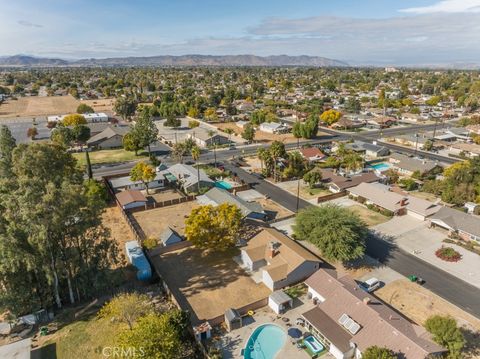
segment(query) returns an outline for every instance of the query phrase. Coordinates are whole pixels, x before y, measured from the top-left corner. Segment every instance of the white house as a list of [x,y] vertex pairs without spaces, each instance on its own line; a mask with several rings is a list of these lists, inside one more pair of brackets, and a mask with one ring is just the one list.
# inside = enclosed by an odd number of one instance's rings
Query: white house
[[282,123],[272,122],[265,122],[261,124],[260,123],[259,129],[264,132],[275,134],[280,133],[286,133],[290,131],[290,126],[287,125]]
[[[90,113],[86,114],[82,114],[82,115],[88,123],[101,122],[108,122],[108,115],[104,113]],[[52,116],[48,116],[47,119],[48,122],[61,122],[68,115],[56,115]]]
[[246,247],[241,250],[241,259],[245,267],[251,271],[261,271],[262,277],[262,281],[270,290],[274,291],[282,288],[302,281],[316,271],[320,266],[320,260],[293,240],[280,232],[272,228],[268,228],[263,230],[251,239]]

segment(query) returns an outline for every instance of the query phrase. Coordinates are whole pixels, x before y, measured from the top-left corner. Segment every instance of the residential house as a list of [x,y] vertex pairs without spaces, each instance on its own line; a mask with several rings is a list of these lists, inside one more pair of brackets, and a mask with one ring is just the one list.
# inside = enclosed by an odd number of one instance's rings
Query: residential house
[[367,120],[367,123],[368,127],[373,128],[380,129],[387,128],[391,126],[395,123],[395,119],[390,117],[386,117],[380,116],[381,117],[377,117]]
[[408,134],[404,135],[399,135],[392,138],[390,139],[396,142],[401,144],[401,145],[413,147],[419,149],[423,149],[426,142],[432,140],[423,135],[419,135]]
[[250,112],[254,110],[255,108],[254,104],[252,102],[248,101],[241,101],[236,107],[237,110],[243,112]]
[[389,211],[396,215],[401,215],[406,213],[407,198],[397,193],[390,191],[388,186],[378,183],[362,183],[357,186],[348,189],[348,193],[359,201],[368,205],[373,205],[380,209]]
[[424,220],[431,216],[440,210],[441,207],[437,204],[415,197],[393,192],[390,187],[379,183],[363,183],[359,185],[348,189],[349,194],[355,198],[359,199],[367,205],[370,204],[375,206],[378,208],[390,211],[395,215],[400,215],[407,214],[417,219]]
[[361,141],[356,141],[345,144],[345,148],[352,151],[362,154],[370,158],[375,158],[387,156],[390,152],[388,148],[374,144],[369,143]]
[[204,131],[195,131],[195,132],[187,134],[187,138],[189,138],[193,139],[198,146],[203,147],[209,147],[215,145],[220,145],[226,144],[230,143],[228,137],[219,134],[213,133],[215,134],[209,134],[208,132]]
[[322,176],[322,181],[328,188],[331,192],[336,193],[342,192],[346,190],[351,187],[357,186],[361,183],[370,183],[379,181],[381,179],[373,172],[362,172],[361,174],[350,176],[342,176],[333,172],[332,170],[328,169],[320,169]]
[[453,236],[457,235],[457,236],[466,241],[473,241],[480,242],[480,217],[462,212],[461,211],[446,207],[442,207],[439,211],[430,218],[430,223],[432,227],[440,227],[449,231],[449,234]]
[[106,128],[106,129],[90,138],[87,142],[88,147],[94,147],[100,149],[106,149],[119,148],[123,146],[123,138],[125,134],[129,132],[129,127],[125,126],[110,126]]
[[265,122],[261,124],[260,124],[259,128],[261,131],[274,134],[285,133],[289,132],[291,129],[291,127],[285,124],[276,122]]
[[449,151],[454,154],[459,155],[463,154],[469,157],[476,157],[480,155],[480,145],[479,145],[472,143],[454,143],[449,147]]
[[411,157],[398,153],[393,153],[390,157],[389,161],[392,165],[392,168],[399,172],[401,174],[406,176],[410,176],[416,172],[423,176],[433,172],[442,168],[438,162],[424,159],[419,159]]
[[404,358],[413,359],[423,359],[427,357],[436,357],[440,358],[446,353],[446,349],[433,342],[429,333],[422,327],[413,323],[391,307],[372,295],[360,289],[352,278],[348,276],[337,278],[334,271],[319,270],[304,282],[308,287],[308,296],[316,304],[314,308],[302,314],[306,324],[306,329],[316,337],[335,358],[340,359],[360,358],[363,351],[372,346],[385,347],[400,355]]
[[238,207],[242,213],[245,219],[246,218],[260,219],[265,220],[267,216],[261,205],[256,202],[248,202],[237,196],[231,193],[226,190],[215,187],[212,188],[203,195],[197,197],[197,202],[202,205],[208,205],[217,206],[223,203],[229,203],[234,205]]
[[251,271],[261,271],[262,275],[262,281],[270,290],[274,291],[299,282],[303,281],[316,271],[320,266],[320,260],[296,242],[275,229],[271,228],[266,228],[251,239],[246,247],[241,250],[241,259],[245,267]]
[[168,246],[183,241],[183,239],[177,232],[173,230],[169,227],[166,228],[159,236],[159,243],[164,246]]
[[341,130],[345,130],[352,129],[361,128],[365,126],[366,122],[360,121],[356,121],[352,120],[342,117],[335,123],[330,126],[332,129]]
[[[137,181],[132,181],[130,176],[123,176],[121,177],[117,177],[109,179],[110,184],[115,191],[130,190],[144,190],[145,186],[143,182],[139,180]],[[164,174],[161,172],[157,171],[156,176],[153,180],[147,183],[149,189],[157,188],[161,188],[165,186],[166,182]]]
[[310,162],[317,162],[322,160],[328,157],[324,154],[322,152],[319,148],[315,147],[310,147],[308,148],[304,148],[300,149],[300,152],[303,158]]
[[175,164],[168,168],[167,170],[163,171],[167,181],[175,183],[186,192],[193,192],[197,191],[198,184],[200,181],[200,187],[205,189],[205,187],[209,188],[214,186],[214,181],[210,179],[202,169],[199,170],[200,176],[198,177],[197,169],[192,166],[184,164]]
[[118,193],[116,195],[117,200],[124,210],[140,207],[145,207],[147,200],[143,193],[137,190],[126,190]]
[[240,128],[243,129],[246,125],[250,123],[250,121],[241,120],[236,122],[235,121],[235,125]]

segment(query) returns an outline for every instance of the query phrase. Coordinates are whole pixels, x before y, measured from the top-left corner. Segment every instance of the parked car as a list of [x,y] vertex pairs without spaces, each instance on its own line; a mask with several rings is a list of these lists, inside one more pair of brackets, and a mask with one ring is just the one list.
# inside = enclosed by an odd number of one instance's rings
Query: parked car
[[359,287],[369,293],[373,292],[374,291],[379,288],[380,288],[381,284],[381,283],[378,279],[373,277],[359,284]]

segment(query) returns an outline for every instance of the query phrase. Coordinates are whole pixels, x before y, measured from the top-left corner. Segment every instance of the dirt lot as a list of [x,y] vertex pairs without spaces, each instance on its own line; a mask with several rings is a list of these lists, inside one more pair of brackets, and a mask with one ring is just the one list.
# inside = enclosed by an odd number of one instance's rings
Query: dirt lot
[[21,97],[16,100],[8,100],[0,106],[0,117],[11,117],[13,116],[20,117],[57,115],[75,112],[80,102],[70,95],[66,96],[38,97]]
[[388,221],[390,218],[379,213],[371,210],[360,205],[354,205],[347,208],[352,211],[358,215],[368,226],[374,226]]
[[136,240],[134,236],[122,215],[119,208],[115,205],[108,207],[102,216],[102,221],[103,225],[109,229],[111,233],[111,237],[116,241],[120,249],[122,254],[126,257],[125,247],[125,243],[129,241]]
[[159,208],[133,213],[133,216],[139,224],[147,237],[158,237],[168,226],[181,235],[184,235],[186,217],[191,213],[192,209],[199,206],[196,201],[191,201],[176,205]]
[[274,216],[272,217],[275,219],[284,218],[294,213],[290,211],[270,199],[266,199],[262,198],[262,199],[255,200],[262,206],[265,211],[269,212],[273,212]]
[[97,99],[93,100],[82,100],[81,103],[83,103],[93,108],[95,112],[101,112],[112,113],[114,112],[113,108],[115,101],[115,99]]
[[468,358],[480,358],[480,348],[478,347],[479,339],[475,335],[475,331],[477,334],[480,330],[480,320],[467,313],[424,288],[405,279],[395,281],[376,291],[375,294],[389,304],[420,325],[424,323],[428,317],[438,314],[441,315],[449,315],[456,319],[459,326],[465,327],[464,333],[470,347],[477,345],[477,347],[470,350],[465,357]]
[[[255,136],[255,141],[267,143],[267,142],[271,142],[277,140],[286,143],[296,142],[297,140],[292,133],[282,134],[272,134],[261,131],[256,131]],[[218,123],[212,124],[216,127],[221,130],[229,128],[233,130],[235,134],[240,135],[243,131],[243,129],[239,127],[233,122],[228,122],[226,123]],[[325,133],[319,132],[318,135],[326,135]]]
[[172,189],[168,189],[164,190],[161,189],[157,191],[153,190],[148,191],[150,192],[149,198],[150,197],[158,203],[165,201],[182,198],[182,195],[178,192]]
[[[331,192],[325,189],[317,188],[310,189],[308,185],[302,181],[300,183],[300,197],[306,200],[308,200],[331,194]],[[297,195],[298,183],[296,180],[288,181],[277,183],[278,186],[296,196]]]
[[257,284],[233,261],[233,256],[239,254],[238,249],[223,253],[212,253],[207,255],[201,250],[191,247],[185,249],[154,257],[152,262],[167,283],[182,307],[191,308],[192,319],[194,323],[222,315],[229,308],[239,308],[267,297],[271,291],[263,284]]

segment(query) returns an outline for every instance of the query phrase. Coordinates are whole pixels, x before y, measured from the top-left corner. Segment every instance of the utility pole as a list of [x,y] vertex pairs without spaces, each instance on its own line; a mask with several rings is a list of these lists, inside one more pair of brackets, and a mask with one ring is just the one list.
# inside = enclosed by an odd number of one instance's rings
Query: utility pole
[[415,156],[417,155],[418,143],[418,133],[415,134],[416,139],[415,150],[414,154]]
[[300,182],[301,178],[299,176],[297,184],[297,192],[296,207],[296,211],[298,214],[299,208],[299,196],[300,186]]
[[214,166],[216,169],[217,165],[216,150],[216,142],[214,142]]

